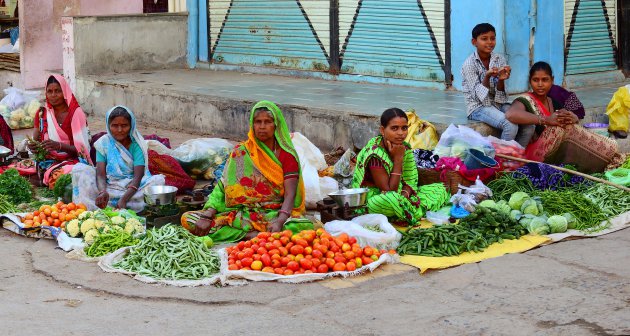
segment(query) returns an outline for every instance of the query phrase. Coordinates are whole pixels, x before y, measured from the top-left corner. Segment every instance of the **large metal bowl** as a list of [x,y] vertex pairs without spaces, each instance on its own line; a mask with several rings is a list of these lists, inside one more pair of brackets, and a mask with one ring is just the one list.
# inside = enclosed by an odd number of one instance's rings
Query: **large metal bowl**
[[10,155],[11,150],[8,148],[0,145],[0,158],[4,158]]
[[149,205],[166,205],[174,203],[176,194],[178,189],[172,186],[151,186],[146,188],[144,192],[144,196],[145,202]]
[[330,197],[341,207],[347,206],[350,207],[356,207],[365,205],[367,196],[369,189],[365,188],[355,188],[353,189],[345,189],[337,191],[328,195]]

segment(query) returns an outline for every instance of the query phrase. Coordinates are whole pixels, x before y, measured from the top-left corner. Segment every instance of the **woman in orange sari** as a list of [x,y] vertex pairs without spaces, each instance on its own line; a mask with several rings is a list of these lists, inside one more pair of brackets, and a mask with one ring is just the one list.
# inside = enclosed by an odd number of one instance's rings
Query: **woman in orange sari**
[[212,239],[219,242],[236,241],[248,236],[252,236],[261,231],[279,232],[286,224],[307,225],[311,223],[302,217],[305,211],[304,188],[298,156],[293,145],[287,126],[281,111],[275,104],[269,101],[261,101],[252,108],[250,119],[250,129],[247,140],[235,147],[226,164],[223,175],[211,194],[203,210],[185,213],[181,219],[182,225],[196,235],[203,236],[209,233]]
[[574,113],[565,109],[557,102],[550,98],[548,94],[553,84],[553,76],[551,67],[546,62],[537,62],[530,69],[529,78],[532,91],[517,97],[506,114],[506,118],[513,123],[521,125],[536,125],[536,132],[526,148],[526,157],[531,160],[555,164],[570,164],[575,166],[581,171],[586,173],[601,172],[610,164],[622,161],[623,157],[619,154],[617,143],[613,140],[590,132],[579,125],[579,117]]
[[[44,184],[48,184],[51,172],[63,166],[68,166],[65,170],[82,159],[86,162],[92,164],[90,157],[89,133],[86,116],[76,99],[64,77],[60,75],[51,75],[47,81],[46,90],[46,103],[35,116],[33,139],[39,141],[48,153],[46,157],[47,161],[40,163],[42,169],[47,169],[44,178]],[[31,145],[31,150],[36,149]]]

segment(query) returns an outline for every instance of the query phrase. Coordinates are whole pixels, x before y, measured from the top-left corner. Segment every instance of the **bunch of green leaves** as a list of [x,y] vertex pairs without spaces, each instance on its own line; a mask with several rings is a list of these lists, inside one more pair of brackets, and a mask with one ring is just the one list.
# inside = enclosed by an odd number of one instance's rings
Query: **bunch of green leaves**
[[70,174],[64,174],[60,176],[59,176],[54,185],[53,189],[53,193],[55,197],[63,197],[65,193],[65,190],[67,186],[72,184],[72,175]]
[[29,144],[30,145],[35,147],[34,154],[34,160],[37,162],[41,162],[46,160],[46,155],[47,157],[48,152],[44,147],[41,142],[38,141],[29,136],[27,136],[27,140]]
[[16,205],[23,203],[27,203],[33,201],[33,188],[27,179],[19,175],[18,171],[15,169],[9,169],[0,175],[0,194],[8,196],[10,202]]

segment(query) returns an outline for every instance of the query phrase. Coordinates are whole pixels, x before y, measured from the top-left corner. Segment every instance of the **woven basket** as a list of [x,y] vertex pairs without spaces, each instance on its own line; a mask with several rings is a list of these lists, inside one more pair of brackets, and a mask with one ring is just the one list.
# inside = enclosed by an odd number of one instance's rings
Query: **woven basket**
[[453,171],[449,171],[445,173],[445,181],[441,181],[441,172],[431,169],[424,169],[418,168],[419,182],[420,186],[439,182],[443,183],[447,191],[453,194],[457,193],[460,184],[465,186],[469,186],[475,183],[464,178],[457,172]]

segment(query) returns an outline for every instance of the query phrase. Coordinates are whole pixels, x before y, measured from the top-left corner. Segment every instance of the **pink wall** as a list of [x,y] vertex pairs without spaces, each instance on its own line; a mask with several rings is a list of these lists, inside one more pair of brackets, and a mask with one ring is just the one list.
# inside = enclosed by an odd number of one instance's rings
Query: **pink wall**
[[105,0],[39,0],[35,1],[19,1],[21,62],[22,82],[25,88],[30,89],[43,87],[48,73],[52,71],[58,71],[63,68],[61,22],[61,16],[133,14],[142,13],[143,1],[139,0],[109,1]]

